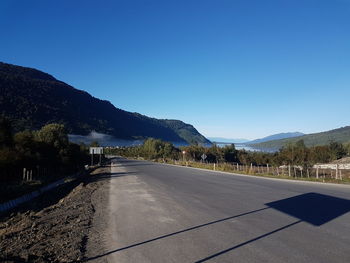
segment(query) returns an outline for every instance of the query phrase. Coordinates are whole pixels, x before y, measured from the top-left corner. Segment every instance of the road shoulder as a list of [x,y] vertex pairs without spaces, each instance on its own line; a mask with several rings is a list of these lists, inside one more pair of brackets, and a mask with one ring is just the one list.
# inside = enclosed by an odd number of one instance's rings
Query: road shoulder
[[0,220],[0,262],[82,262],[86,248],[86,243],[95,209],[91,198],[95,196],[94,192],[106,183],[99,178],[109,171],[109,167],[101,167],[79,181],[72,182],[46,193],[30,203],[18,208],[15,212],[7,216],[3,216]]

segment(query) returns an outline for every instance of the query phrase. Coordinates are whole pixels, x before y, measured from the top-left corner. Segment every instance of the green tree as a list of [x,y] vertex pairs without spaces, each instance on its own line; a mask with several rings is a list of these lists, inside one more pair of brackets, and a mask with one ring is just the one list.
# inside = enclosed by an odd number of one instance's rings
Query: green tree
[[144,142],[144,143],[142,148],[146,158],[148,158],[153,159],[162,157],[162,149],[164,148],[164,144],[161,140],[150,138]]
[[350,141],[348,144],[347,142],[344,146],[345,149],[347,153],[347,156],[350,156]]
[[237,162],[238,160],[238,153],[236,149],[234,144],[230,144],[232,145],[227,145],[222,149],[223,153],[224,159],[226,162]]
[[178,154],[178,150],[176,150],[176,148],[170,143],[165,143],[163,150],[164,157],[168,158],[175,159]]
[[327,163],[331,161],[332,161],[332,153],[329,146],[327,145],[323,145],[325,146],[317,146],[311,147],[309,151],[310,153],[309,157],[309,161],[313,164],[320,163]]
[[61,149],[67,147],[69,142],[68,139],[68,135],[64,125],[60,124],[52,123],[54,124],[49,124],[44,126],[37,132],[37,136],[38,140],[54,147],[58,149]]
[[304,140],[301,139],[296,142],[294,147],[294,151],[295,159],[294,157],[295,163],[295,164],[303,166],[307,166],[308,162],[308,150],[306,146],[305,145]]
[[339,159],[345,156],[346,156],[347,152],[343,145],[341,143],[335,142],[331,142],[329,145],[329,147],[331,151],[332,155],[332,159],[337,160],[335,159]]

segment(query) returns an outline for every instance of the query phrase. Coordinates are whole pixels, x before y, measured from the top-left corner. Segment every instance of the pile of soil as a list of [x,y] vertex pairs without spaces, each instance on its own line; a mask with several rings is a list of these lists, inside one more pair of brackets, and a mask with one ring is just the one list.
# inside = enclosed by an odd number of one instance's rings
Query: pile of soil
[[103,167],[95,170],[94,172],[78,181],[72,182],[47,193],[29,204],[18,208],[16,212],[9,215],[3,215],[0,219],[0,262],[81,262],[83,259],[89,230],[95,210],[91,199],[92,193],[108,181],[100,178],[106,178],[109,172],[109,167]]
[[337,164],[350,164],[350,157],[343,157],[343,158],[336,160],[330,163]]

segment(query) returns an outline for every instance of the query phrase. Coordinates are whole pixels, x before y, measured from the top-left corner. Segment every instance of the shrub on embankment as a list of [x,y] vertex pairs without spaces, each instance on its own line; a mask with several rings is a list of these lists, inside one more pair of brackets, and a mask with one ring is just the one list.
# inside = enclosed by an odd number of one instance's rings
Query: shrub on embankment
[[4,200],[32,190],[43,184],[54,180],[63,176],[77,172],[83,168],[85,164],[89,161],[87,149],[84,145],[73,144],[68,141],[68,135],[63,124],[50,124],[46,125],[37,131],[31,131],[27,130],[19,132],[15,134],[12,131],[11,123],[6,117],[0,117],[0,200]]

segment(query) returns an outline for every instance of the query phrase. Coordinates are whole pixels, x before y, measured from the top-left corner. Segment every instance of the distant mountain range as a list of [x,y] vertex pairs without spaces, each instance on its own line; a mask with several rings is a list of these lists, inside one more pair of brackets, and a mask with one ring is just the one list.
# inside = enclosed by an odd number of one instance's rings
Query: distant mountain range
[[12,120],[16,131],[27,129],[38,129],[47,123],[63,123],[71,134],[84,135],[88,135],[92,131],[114,136],[116,138],[130,140],[147,138],[152,137],[176,143],[193,143],[206,144],[211,143],[191,125],[178,120],[158,119],[145,116],[138,113],[128,112],[117,108],[108,101],[98,99],[84,91],[76,89],[48,74],[35,69],[8,64],[0,62],[0,114],[4,115]]
[[291,132],[287,133],[281,133],[268,136],[263,138],[250,141],[251,140],[245,139],[241,139],[243,138],[237,139],[233,139],[218,137],[208,137],[208,138],[211,142],[222,143],[228,143],[245,144],[247,145],[260,143],[273,140],[288,138],[296,137],[304,135],[303,133],[297,132]]
[[262,149],[270,149],[277,150],[289,143],[294,143],[299,140],[303,140],[306,146],[311,147],[309,146],[325,145],[331,142],[348,143],[350,142],[350,126],[340,128],[318,133],[302,135],[297,137],[266,141],[264,142],[250,144],[255,148]]
[[219,142],[224,143],[244,143],[250,141],[246,139],[233,139],[218,137],[208,137],[208,139],[212,142],[221,143]]
[[303,133],[299,132],[289,132],[287,133],[280,133],[272,135],[259,139],[258,139],[251,141],[245,143],[248,144],[256,144],[265,142],[275,140],[277,140],[291,138],[302,136],[304,135]]

